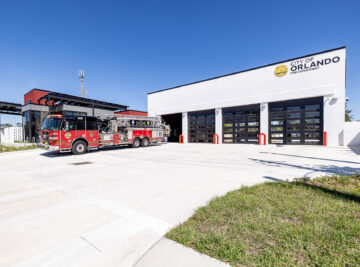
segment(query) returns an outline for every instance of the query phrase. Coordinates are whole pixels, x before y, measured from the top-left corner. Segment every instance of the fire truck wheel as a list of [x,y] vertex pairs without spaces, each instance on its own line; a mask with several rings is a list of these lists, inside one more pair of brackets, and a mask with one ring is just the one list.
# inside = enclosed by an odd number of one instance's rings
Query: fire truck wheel
[[141,146],[144,147],[148,147],[150,143],[149,144],[149,139],[148,138],[144,138],[141,142]]
[[141,144],[141,142],[139,138],[135,138],[132,145],[133,148],[139,148]]
[[72,148],[72,152],[74,155],[78,155],[85,154],[87,151],[87,146],[85,142],[80,140],[78,141],[77,141],[73,144]]

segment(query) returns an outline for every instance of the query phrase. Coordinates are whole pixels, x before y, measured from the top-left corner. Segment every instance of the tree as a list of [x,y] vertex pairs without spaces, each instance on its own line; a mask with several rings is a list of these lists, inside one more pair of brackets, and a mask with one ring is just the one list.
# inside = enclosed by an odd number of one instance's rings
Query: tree
[[347,103],[346,101],[345,114],[345,121],[348,122],[352,121],[353,119],[353,115],[350,113],[353,111],[347,108]]
[[1,124],[0,127],[1,128],[5,128],[14,126],[10,123],[3,123],[5,124]]
[[18,122],[16,123],[16,127],[22,127],[22,123]]

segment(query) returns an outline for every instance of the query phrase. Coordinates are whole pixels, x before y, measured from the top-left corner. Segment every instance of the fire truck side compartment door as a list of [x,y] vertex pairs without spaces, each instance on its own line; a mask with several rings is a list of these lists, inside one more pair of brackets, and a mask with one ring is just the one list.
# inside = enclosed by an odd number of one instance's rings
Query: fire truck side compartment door
[[119,134],[114,134],[113,141],[114,144],[119,144]]
[[99,136],[97,120],[92,118],[87,118],[86,121],[86,139],[89,143],[89,146],[92,147],[98,147],[99,145]]
[[133,137],[133,130],[129,129],[127,132],[129,142],[130,141],[132,141]]

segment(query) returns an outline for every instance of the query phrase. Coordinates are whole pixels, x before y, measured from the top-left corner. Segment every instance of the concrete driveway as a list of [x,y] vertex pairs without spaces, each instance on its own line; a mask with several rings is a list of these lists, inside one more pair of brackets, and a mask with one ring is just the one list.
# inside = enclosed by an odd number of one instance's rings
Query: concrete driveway
[[29,151],[5,153],[0,154],[0,266],[177,266],[224,266],[224,264],[163,238],[167,230],[190,217],[196,208],[207,203],[209,199],[245,185],[248,186],[263,182],[326,174],[348,174],[360,172],[360,150],[344,148],[330,148],[310,146],[279,146],[190,144],[166,144],[147,148],[133,149],[124,148],[98,151],[79,156],[46,152],[39,149]]

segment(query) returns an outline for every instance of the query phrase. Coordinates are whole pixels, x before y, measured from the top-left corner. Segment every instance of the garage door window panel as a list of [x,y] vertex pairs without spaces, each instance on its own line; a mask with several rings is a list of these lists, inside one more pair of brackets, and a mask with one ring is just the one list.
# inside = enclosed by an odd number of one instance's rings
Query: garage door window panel
[[207,110],[209,111],[205,111],[195,112],[189,113],[189,124],[190,142],[206,143],[211,142],[212,142],[213,136],[215,132],[215,111],[213,110]]
[[259,105],[252,105],[254,106],[235,107],[231,108],[227,108],[223,110],[223,139],[226,144],[228,138],[227,134],[231,133],[235,133],[232,140],[233,143],[253,143],[257,137],[259,133],[260,119],[260,109]]
[[[273,103],[269,103],[269,113],[270,143],[279,143],[279,135],[277,134],[283,133],[283,140],[284,144],[322,144],[323,120],[323,100],[322,96],[317,98],[305,99],[288,101]],[[286,125],[286,127],[281,127],[279,126]],[[282,120],[278,118],[283,118]]]

